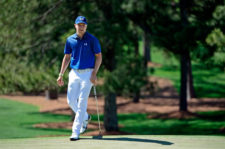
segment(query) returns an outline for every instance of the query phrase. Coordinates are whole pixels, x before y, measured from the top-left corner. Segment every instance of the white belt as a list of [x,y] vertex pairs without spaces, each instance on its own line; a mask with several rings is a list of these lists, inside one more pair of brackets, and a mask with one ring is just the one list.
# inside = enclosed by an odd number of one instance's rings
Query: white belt
[[79,73],[81,73],[88,72],[94,70],[92,68],[89,68],[85,69],[72,69],[75,71]]

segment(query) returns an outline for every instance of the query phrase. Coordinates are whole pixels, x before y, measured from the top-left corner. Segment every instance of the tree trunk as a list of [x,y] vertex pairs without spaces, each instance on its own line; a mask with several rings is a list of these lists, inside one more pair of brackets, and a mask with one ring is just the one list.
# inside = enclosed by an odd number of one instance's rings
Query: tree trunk
[[187,74],[188,72],[187,77],[187,100],[189,100],[195,96],[195,94],[193,84],[192,70],[191,63],[190,53],[188,51],[187,54],[187,60],[188,66],[187,70],[188,68]]
[[112,93],[108,94],[105,98],[104,115],[104,126],[106,130],[107,131],[118,131],[118,125],[117,112],[116,99],[116,95],[115,93]]
[[[117,111],[116,98],[116,94],[114,93],[107,93],[109,94],[105,95],[104,114],[104,126],[106,131],[118,131]],[[107,70],[112,71],[115,69],[115,61],[114,56],[115,58],[114,48],[108,48],[107,51],[106,55],[106,59],[108,59],[108,60],[105,66]]]
[[45,95],[47,100],[57,100],[58,98],[58,90],[56,89],[46,89],[45,91]]
[[114,47],[108,47],[105,54],[105,59],[103,59],[103,60],[105,64],[106,69],[110,71],[111,72],[115,69],[116,63],[115,58],[115,54]]
[[188,91],[188,82],[187,84],[188,80],[187,78],[188,74],[187,76],[188,72],[188,62],[186,52],[185,52],[183,53],[182,53],[180,58],[181,62],[180,60],[181,66],[181,82],[180,93],[180,97],[179,110],[182,111],[187,111],[187,99],[188,95],[187,97]]
[[144,32],[143,39],[143,49],[144,59],[144,63],[147,69],[147,66],[148,62],[152,61],[151,60],[150,53],[150,39],[148,34],[145,30]]
[[[138,36],[136,35],[135,37],[137,38],[133,41],[135,45],[135,55],[138,56],[139,56],[139,47]],[[140,98],[140,91],[138,91],[134,93],[133,101],[134,103],[138,103]]]
[[[182,50],[180,59],[181,67],[181,80],[180,93],[180,97],[179,110],[182,111],[187,111],[187,103],[188,97],[190,94],[190,86],[189,82],[190,78],[188,74],[189,74],[190,70],[190,54],[188,50],[189,49],[184,48],[182,43],[180,44],[181,50]],[[180,0],[180,7],[181,25],[184,30],[188,24],[187,13],[187,0]]]
[[139,90],[134,94],[133,101],[135,103],[139,103],[140,95],[140,90]]
[[[135,40],[133,41],[135,45],[135,56],[139,56],[139,41],[138,41],[138,38],[135,39]],[[136,36],[137,37],[137,36]]]
[[190,98],[196,98],[196,96],[194,88],[193,78],[192,71],[191,58],[189,58],[188,61],[189,69],[188,73],[189,83],[189,88],[190,92],[189,90],[190,94]]

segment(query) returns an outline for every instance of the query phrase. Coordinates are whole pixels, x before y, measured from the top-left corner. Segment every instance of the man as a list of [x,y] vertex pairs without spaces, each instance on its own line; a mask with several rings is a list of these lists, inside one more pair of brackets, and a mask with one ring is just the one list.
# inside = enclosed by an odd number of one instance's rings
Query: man
[[98,39],[86,31],[87,27],[87,22],[85,16],[78,16],[75,21],[75,25],[76,33],[68,37],[65,46],[64,50],[64,54],[65,54],[63,59],[61,68],[57,82],[60,87],[64,85],[63,79],[63,75],[70,62],[71,71],[69,73],[69,80],[67,94],[67,101],[72,110],[76,113],[72,128],[72,134],[70,138],[71,142],[79,139],[79,135],[85,131],[87,127],[88,121],[90,120],[90,116],[87,112],[87,104],[90,91],[92,87],[96,82],[97,77],[96,76],[102,61],[101,48]]

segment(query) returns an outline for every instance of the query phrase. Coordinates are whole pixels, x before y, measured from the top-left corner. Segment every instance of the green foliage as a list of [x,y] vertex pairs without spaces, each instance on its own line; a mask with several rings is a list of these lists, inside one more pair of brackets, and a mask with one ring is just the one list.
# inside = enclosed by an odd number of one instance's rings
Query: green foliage
[[209,57],[206,61],[206,63],[210,66],[215,66],[220,68],[223,70],[225,70],[225,66],[224,68],[225,62],[225,47],[224,49],[225,41],[225,37],[224,32],[225,32],[224,28],[225,24],[225,6],[224,4],[222,5],[217,5],[215,9],[212,14],[212,17],[207,23],[208,26],[212,27],[210,34],[209,32],[208,34],[205,41],[211,50],[212,51],[213,49],[213,53],[211,52],[205,53],[209,55]]
[[65,135],[65,134],[69,135],[71,131],[72,130],[60,129],[44,129],[34,128],[33,126],[34,124],[52,122],[66,122],[70,121],[70,116],[53,114],[47,113],[39,113],[39,111],[38,107],[31,105],[26,104],[5,99],[0,99],[0,131],[1,131],[0,135],[0,139],[13,138],[22,138],[35,137],[47,135]]
[[223,51],[224,51],[225,47],[224,48],[225,40],[225,36],[221,30],[219,29],[214,29],[208,36],[206,40],[206,41],[210,46],[214,46],[214,45],[219,47],[220,49],[218,50]]
[[218,26],[223,25],[221,26],[225,25],[225,5],[218,5],[213,13],[213,19],[210,21],[210,25],[216,26],[214,25],[220,25]]
[[30,31],[30,30],[34,29],[33,22],[32,24],[33,19],[38,16],[32,11],[32,10],[38,6],[38,4],[36,0],[30,1],[25,0],[17,1],[11,1],[13,0],[7,1],[5,0],[0,2],[0,21],[1,19],[0,26],[0,34],[1,38],[0,39],[1,49],[1,53],[7,53],[9,52],[18,53],[23,50],[30,46],[32,39],[32,35]]
[[[63,55],[63,49],[65,42],[60,40],[61,35],[63,35],[67,29],[69,23],[73,28],[73,20],[70,18],[72,14],[68,14],[68,9],[65,7],[72,8],[77,5],[71,5],[72,1],[64,2],[66,1],[51,0],[41,1],[33,0],[31,1],[24,0],[20,1],[0,1],[0,20],[1,18],[0,27],[0,48],[0,58],[1,62],[0,64],[1,68],[0,73],[0,93],[24,92],[25,93],[38,93],[48,88],[57,88],[56,81]],[[67,17],[64,17],[66,13]]]
[[152,56],[151,59],[152,57],[152,62],[163,65],[163,66],[167,66],[178,67],[180,65],[179,61],[179,57],[171,52],[171,51],[166,50],[160,47],[158,47],[153,44],[151,44],[151,52]]
[[56,88],[57,86],[56,81],[58,74],[57,76],[59,69],[58,65],[54,65],[50,67],[47,66],[43,63],[38,64],[40,65],[36,65],[32,63],[27,63],[27,62],[20,59],[15,58],[14,56],[6,55],[0,64],[1,69],[0,70],[0,94],[13,93],[13,92],[34,93],[38,93],[44,91],[45,89],[52,88]]
[[152,31],[154,41],[158,46],[170,51],[176,54],[182,53],[184,49],[191,52],[192,58],[197,59],[202,63],[207,62],[216,50],[216,49],[208,46],[205,40],[212,31],[216,27],[224,30],[224,0],[214,1],[210,0],[200,1],[195,0],[193,1],[187,1],[184,5],[185,16],[187,19],[187,23],[179,17],[181,12],[180,1],[174,1],[171,3],[165,1],[161,1],[164,5],[164,10],[159,9],[155,12],[159,14],[157,19],[155,19],[155,25],[149,26],[153,28]]
[[147,73],[143,63],[141,57],[137,57],[127,56],[126,57],[122,57],[119,62],[117,68],[113,72],[105,71],[104,75],[105,81],[103,88],[104,88],[104,91],[106,94],[112,92],[119,94],[117,95],[129,96],[133,96],[136,92],[140,91],[141,88],[147,84]]
[[213,62],[215,64],[218,66],[219,66],[225,70],[225,41],[225,36],[223,32],[219,29],[214,29],[208,36],[206,39],[206,41],[208,45],[216,47],[217,50],[215,51],[214,55],[210,58]]

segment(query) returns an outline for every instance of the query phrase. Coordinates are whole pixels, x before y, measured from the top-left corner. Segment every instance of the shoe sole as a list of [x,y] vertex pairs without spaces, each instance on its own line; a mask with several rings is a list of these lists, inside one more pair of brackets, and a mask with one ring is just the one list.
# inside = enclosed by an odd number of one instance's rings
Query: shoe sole
[[70,138],[70,141],[75,141],[79,140],[79,138],[75,139],[76,138]]

